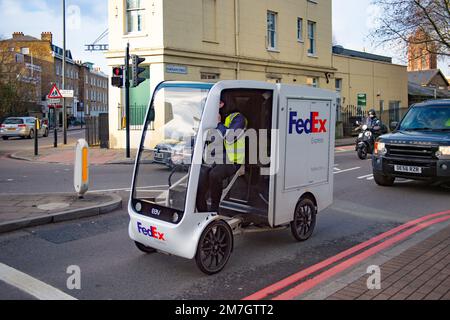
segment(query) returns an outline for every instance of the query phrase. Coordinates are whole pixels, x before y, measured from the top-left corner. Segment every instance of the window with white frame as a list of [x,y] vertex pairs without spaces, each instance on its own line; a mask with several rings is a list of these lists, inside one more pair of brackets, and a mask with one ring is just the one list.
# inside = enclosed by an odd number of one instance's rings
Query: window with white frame
[[127,22],[126,31],[128,33],[136,33],[144,31],[144,15],[145,9],[143,3],[145,2],[141,0],[126,0],[126,18]]
[[303,42],[303,19],[299,17],[298,19],[297,17],[297,39],[299,42]]
[[316,55],[316,22],[310,21],[308,21],[308,37],[309,43],[308,54],[311,55]]
[[220,75],[216,73],[213,73],[201,72],[201,80],[218,80],[220,77]]
[[342,90],[342,79],[335,79],[335,88],[337,92],[341,92]]
[[268,49],[276,49],[277,47],[277,13],[268,10],[267,15],[267,39]]

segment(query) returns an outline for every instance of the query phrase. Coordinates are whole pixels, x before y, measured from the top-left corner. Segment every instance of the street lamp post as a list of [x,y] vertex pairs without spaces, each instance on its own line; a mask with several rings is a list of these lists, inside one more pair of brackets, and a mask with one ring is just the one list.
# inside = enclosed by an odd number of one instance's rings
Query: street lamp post
[[[62,90],[65,90],[66,58],[66,4],[65,0],[63,0],[63,52],[62,73]],[[63,126],[64,144],[67,145],[67,111],[65,103],[65,99],[64,96],[62,100],[63,102]]]

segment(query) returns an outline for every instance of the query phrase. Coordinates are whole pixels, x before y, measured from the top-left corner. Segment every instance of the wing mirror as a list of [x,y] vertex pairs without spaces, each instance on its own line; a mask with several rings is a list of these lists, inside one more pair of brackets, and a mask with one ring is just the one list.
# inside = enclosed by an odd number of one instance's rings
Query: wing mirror
[[396,130],[397,126],[398,128],[399,122],[395,121],[394,121],[390,123],[390,130],[392,131]]

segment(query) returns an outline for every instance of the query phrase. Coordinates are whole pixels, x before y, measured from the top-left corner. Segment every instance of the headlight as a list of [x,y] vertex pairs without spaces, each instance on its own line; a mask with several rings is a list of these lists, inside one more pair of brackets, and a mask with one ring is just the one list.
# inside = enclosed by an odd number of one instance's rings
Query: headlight
[[450,158],[450,146],[440,146],[439,149],[440,150],[436,152],[436,156],[439,158],[444,159]]
[[362,129],[365,130],[369,129],[368,128],[368,126],[367,125],[363,125]]
[[365,132],[365,136],[369,138],[373,135],[372,134],[370,131],[366,131],[368,132]]
[[387,152],[387,151],[385,143],[380,142],[376,142],[375,145],[375,154],[378,155],[382,155],[382,156],[386,154]]
[[358,136],[358,138],[362,138],[363,137],[363,133],[360,133]]

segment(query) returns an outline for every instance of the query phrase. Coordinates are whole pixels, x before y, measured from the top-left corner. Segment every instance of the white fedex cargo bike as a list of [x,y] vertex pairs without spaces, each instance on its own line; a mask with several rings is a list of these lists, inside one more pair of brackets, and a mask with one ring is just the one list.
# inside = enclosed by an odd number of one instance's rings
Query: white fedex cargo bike
[[[228,261],[233,250],[233,235],[244,232],[266,231],[281,228],[290,228],[295,239],[299,241],[307,240],[312,234],[315,227],[317,213],[331,205],[333,200],[333,178],[336,100],[335,92],[316,88],[275,84],[251,81],[223,81],[216,84],[180,82],[162,82],[155,90],[148,108],[135,168],[131,195],[128,209],[130,217],[129,234],[140,250],[146,253],[160,252],[195,260],[200,270],[207,274],[219,273]],[[203,156],[208,145],[207,132],[216,128],[220,100],[226,101],[225,114],[240,111],[248,120],[247,132],[254,131],[262,134],[255,135],[257,140],[247,144],[246,161],[232,178],[224,182],[224,189],[219,212],[197,212],[196,199],[201,167],[205,165]],[[267,161],[250,161],[251,153],[266,154]],[[171,162],[172,172],[161,162],[161,158]]]

